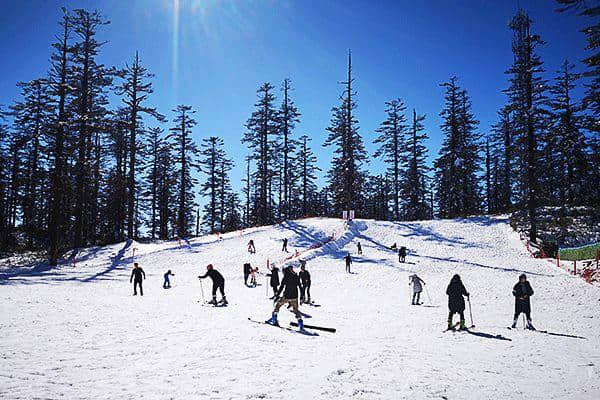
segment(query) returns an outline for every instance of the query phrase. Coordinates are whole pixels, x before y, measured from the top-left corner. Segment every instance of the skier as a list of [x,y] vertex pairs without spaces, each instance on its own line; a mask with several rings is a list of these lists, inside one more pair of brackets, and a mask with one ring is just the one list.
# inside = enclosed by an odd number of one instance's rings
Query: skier
[[526,328],[531,330],[535,330],[534,326],[532,325],[530,312],[531,314],[530,296],[534,295],[534,292],[525,274],[521,274],[519,277],[519,281],[514,287],[512,292],[515,297],[515,307],[514,320],[511,328],[516,328],[518,316],[522,313],[524,313],[527,319],[527,323]]
[[282,251],[287,252],[288,252],[287,246],[288,242],[288,239],[286,238],[283,239]]
[[137,262],[136,262],[132,271],[130,278],[130,283],[131,283],[133,279],[134,287],[134,296],[137,295],[136,287],[139,286],[140,294],[142,297],[143,295],[142,281],[146,278],[144,270],[140,267],[139,266]]
[[168,270],[164,275],[164,279],[163,288],[166,289],[170,288],[171,287],[170,283],[169,276],[174,276],[174,274],[170,271],[172,270]]
[[254,243],[252,239],[250,239],[247,246],[248,246],[248,252],[252,254],[256,253],[256,249]]
[[405,258],[407,253],[407,250],[405,246],[403,246],[399,248],[398,253],[399,258],[399,262],[403,263],[405,262]]
[[350,273],[350,265],[352,264],[352,260],[350,254],[351,253],[347,253],[347,256],[345,258],[346,268],[346,272]]
[[357,251],[359,255],[362,255],[362,247],[360,242],[357,242]]
[[224,285],[225,281],[223,276],[215,269],[214,269],[212,264],[208,264],[206,268],[207,270],[206,274],[202,276],[198,276],[199,279],[203,279],[207,277],[210,277],[213,283],[212,292],[212,299],[209,304],[217,305],[216,297],[217,289],[220,291],[222,298],[220,302],[227,306],[228,303],[224,291]]
[[422,285],[425,285],[425,282],[416,274],[414,274],[409,277],[409,287],[412,283],[413,292],[412,303],[412,305],[420,305],[420,295],[423,289]]
[[448,330],[452,329],[454,325],[452,324],[453,315],[457,312],[460,316],[460,329],[462,330],[466,329],[464,316],[465,304],[463,296],[469,297],[469,294],[466,290],[461,280],[460,276],[456,273],[451,280],[447,288],[446,293],[448,296],[448,305],[449,309],[448,322]]
[[[311,303],[310,296],[310,292],[311,280],[310,273],[306,269],[305,262],[301,262],[301,272],[299,273],[299,277],[301,281],[301,291],[300,304],[307,303]],[[307,302],[306,300],[305,293],[307,296]]]
[[[293,270],[293,269],[290,265],[284,269],[284,276],[275,298],[275,307],[272,313],[272,318],[265,322],[279,326],[277,315],[281,307],[286,304],[292,308],[298,322],[298,326],[300,330],[304,329],[303,321],[298,309],[298,290],[301,286],[299,277]],[[283,297],[279,297],[283,291]]]
[[245,285],[248,286],[247,280],[250,275],[252,271],[252,268],[250,263],[246,263],[243,265],[244,279]]
[[277,290],[280,283],[279,276],[279,269],[274,265],[276,264],[272,263],[270,269],[270,274],[267,274],[267,276],[270,276],[270,286],[272,287],[273,291],[273,296],[269,299],[275,299],[277,294]]

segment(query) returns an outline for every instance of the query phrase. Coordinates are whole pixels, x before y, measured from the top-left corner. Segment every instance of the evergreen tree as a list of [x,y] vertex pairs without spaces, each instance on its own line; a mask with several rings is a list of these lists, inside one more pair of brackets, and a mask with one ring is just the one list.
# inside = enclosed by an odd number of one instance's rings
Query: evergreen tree
[[179,238],[184,238],[191,235],[193,224],[195,204],[195,198],[193,190],[196,180],[191,173],[191,169],[200,169],[196,160],[199,155],[199,151],[191,136],[192,134],[191,130],[197,124],[193,117],[194,112],[191,106],[179,105],[173,111],[176,115],[174,121],[174,126],[170,129],[174,142],[177,147],[177,155],[178,193],[177,222],[177,234]]
[[290,92],[292,89],[290,79],[284,79],[282,86],[283,98],[279,113],[279,129],[281,137],[282,165],[282,184],[283,198],[280,205],[283,213],[283,219],[288,219],[290,216],[290,204],[292,193],[293,182],[292,175],[292,163],[293,161],[291,156],[295,150],[296,142],[291,136],[295,126],[299,121],[300,114],[290,96]]
[[144,194],[149,197],[150,207],[150,214],[148,223],[148,227],[150,230],[150,237],[155,240],[158,229],[158,183],[160,178],[159,173],[159,157],[161,149],[164,145],[162,136],[164,131],[161,127],[156,127],[149,130],[148,141],[147,146],[148,150],[149,160],[147,179],[147,185],[148,191]]
[[427,149],[423,143],[428,137],[426,133],[421,133],[425,130],[423,123],[425,119],[425,115],[420,115],[413,109],[412,121],[409,130],[405,132],[406,138],[404,142],[406,146],[407,155],[404,157],[406,165],[401,193],[405,200],[404,209],[404,218],[408,220],[418,220],[427,219],[430,214],[427,198],[428,176],[429,168],[426,164],[427,154]]
[[220,224],[223,213],[221,201],[226,195],[220,196],[221,188],[226,183],[221,183],[223,164],[226,160],[223,148],[224,143],[222,138],[211,136],[211,137],[203,139],[200,159],[201,171],[206,175],[206,179],[201,186],[201,191],[204,196],[208,197],[208,201],[204,208],[204,214],[203,223],[209,226],[208,232],[212,234],[217,232],[217,228]]
[[374,154],[374,157],[383,157],[388,166],[388,174],[392,177],[393,216],[394,220],[400,220],[400,188],[401,184],[400,180],[402,172],[401,166],[402,166],[406,149],[404,141],[404,136],[407,130],[406,119],[403,112],[407,109],[401,99],[396,99],[386,103],[386,111],[387,117],[376,131],[379,135],[374,141],[375,144],[381,144]]
[[328,128],[329,134],[323,146],[335,146],[335,152],[331,167],[328,173],[328,178],[332,199],[333,213],[338,215],[344,210],[354,210],[359,203],[364,176],[361,170],[362,163],[366,160],[366,153],[359,130],[358,121],[353,113],[356,108],[355,98],[356,94],[352,87],[354,80],[352,73],[351,53],[349,51],[348,58],[347,80],[341,83],[346,87],[340,98],[341,102],[339,106],[332,108],[332,118]]
[[246,123],[246,131],[241,143],[246,143],[253,153],[253,157],[257,164],[257,170],[254,175],[254,184],[256,188],[256,201],[252,210],[253,217],[252,221],[259,225],[265,225],[273,220],[272,210],[269,206],[271,202],[271,180],[276,174],[275,166],[277,145],[276,138],[279,121],[278,116],[273,104],[275,99],[272,93],[273,87],[270,83],[264,83],[257,91],[259,100],[255,105],[256,109]]
[[299,176],[301,183],[301,187],[300,192],[302,193],[301,202],[301,216],[305,217],[309,215],[309,209],[313,209],[315,204],[317,188],[315,181],[316,181],[316,171],[320,171],[320,167],[316,166],[317,159],[308,144],[311,139],[306,135],[300,136],[300,143],[298,149],[298,153],[296,157],[299,163]]
[[494,185],[495,211],[500,212],[509,212],[512,206],[514,174],[515,176],[514,166],[515,142],[512,130],[510,106],[504,106],[498,113],[499,121],[492,126],[491,147],[491,160],[497,171],[494,175]]

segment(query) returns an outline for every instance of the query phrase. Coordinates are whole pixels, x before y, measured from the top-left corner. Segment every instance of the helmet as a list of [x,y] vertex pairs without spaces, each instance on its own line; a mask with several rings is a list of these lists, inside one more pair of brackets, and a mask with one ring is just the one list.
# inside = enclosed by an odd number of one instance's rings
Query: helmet
[[212,264],[208,264],[206,267],[207,270],[211,270],[213,269],[213,265]]

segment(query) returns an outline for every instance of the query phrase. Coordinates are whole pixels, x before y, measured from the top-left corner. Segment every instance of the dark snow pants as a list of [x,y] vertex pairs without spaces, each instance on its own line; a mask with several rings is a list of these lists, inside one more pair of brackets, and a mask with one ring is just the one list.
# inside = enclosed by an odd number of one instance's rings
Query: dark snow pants
[[137,291],[136,288],[139,284],[140,295],[143,296],[142,280],[136,280],[138,279],[134,280],[134,295],[137,295]]
[[219,290],[222,296],[225,297],[224,288],[224,282],[213,282],[212,293],[213,298],[216,297],[217,290]]

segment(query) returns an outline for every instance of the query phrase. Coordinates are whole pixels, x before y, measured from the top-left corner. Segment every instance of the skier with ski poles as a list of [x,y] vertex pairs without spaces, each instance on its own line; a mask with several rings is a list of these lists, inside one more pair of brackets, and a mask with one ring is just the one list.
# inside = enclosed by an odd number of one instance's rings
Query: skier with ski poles
[[515,298],[515,310],[513,323],[511,327],[516,328],[518,316],[522,313],[524,313],[527,319],[526,329],[535,330],[535,329],[531,321],[531,309],[530,298],[534,293],[534,292],[525,274],[521,274],[519,277],[519,281],[514,287],[512,293]]
[[348,252],[345,258],[346,270],[346,272],[351,273],[350,269],[351,263],[352,265],[352,260],[349,252]]
[[143,290],[142,283],[146,278],[144,270],[140,267],[138,263],[136,262],[133,269],[130,278],[130,284],[133,280],[134,288],[134,296],[137,295],[136,287],[138,287],[139,285],[140,295],[143,296]]
[[288,252],[287,246],[288,244],[288,239],[286,238],[283,239],[282,251],[284,252]]
[[453,316],[457,312],[460,316],[460,330],[466,329],[464,313],[465,305],[464,296],[469,297],[469,294],[463,284],[459,275],[455,274],[451,280],[447,288],[446,293],[448,296],[448,306],[449,310],[448,321],[448,330],[454,329]]
[[273,296],[269,299],[275,299],[277,295],[277,291],[280,283],[279,276],[279,270],[273,262],[270,267],[270,273],[266,275],[270,277],[270,286],[272,287],[273,291]]
[[401,246],[398,251],[399,261],[399,262],[404,263],[407,254],[407,250],[405,246]]
[[[311,280],[310,273],[306,270],[305,261],[301,259],[301,270],[299,274],[299,277],[301,281],[301,291],[300,304],[307,303],[311,303],[310,296],[311,298],[310,292]],[[307,301],[304,300],[306,299],[305,295],[307,295]]]
[[[284,276],[275,298],[275,307],[272,313],[271,319],[264,322],[277,326],[279,325],[277,317],[280,308],[286,304],[291,307],[296,317],[299,329],[304,331],[304,326],[302,318],[298,308],[298,289],[301,288],[300,278],[298,276],[293,270],[292,266],[289,266],[284,269]],[[279,297],[283,291],[283,297]]]
[[225,305],[229,304],[228,303],[224,291],[224,287],[225,281],[223,276],[215,269],[214,269],[212,264],[208,264],[206,268],[207,270],[206,274],[198,277],[199,279],[203,279],[207,277],[211,278],[213,284],[212,291],[212,299],[209,304],[217,305],[218,303],[216,297],[217,290],[219,290],[221,294],[222,298],[220,302]]
[[414,274],[409,277],[409,286],[412,285],[413,292],[412,301],[412,305],[420,305],[420,295],[423,289],[423,285],[425,285],[425,282],[416,274]]
[[166,289],[171,288],[169,276],[174,276],[174,274],[170,271],[172,270],[168,270],[164,275],[164,279],[163,288]]

